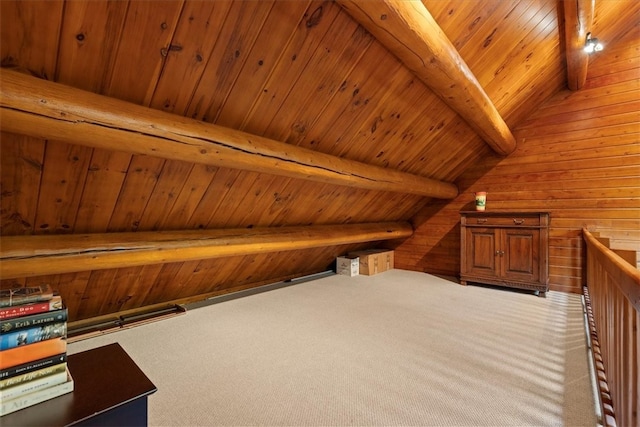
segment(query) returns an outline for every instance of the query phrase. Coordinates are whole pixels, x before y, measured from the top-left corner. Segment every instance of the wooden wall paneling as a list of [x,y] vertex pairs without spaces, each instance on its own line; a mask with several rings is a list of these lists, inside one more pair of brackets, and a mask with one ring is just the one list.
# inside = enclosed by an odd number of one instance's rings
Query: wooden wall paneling
[[241,129],[253,134],[263,135],[275,113],[277,113],[292,87],[298,80],[319,47],[340,11],[340,7],[331,2],[324,1],[311,3],[305,19],[301,22],[284,49],[281,58],[274,67],[262,90],[248,112],[242,124]]
[[[175,263],[174,268],[163,268],[162,273],[158,276],[158,280],[154,285],[154,293],[163,288],[162,295],[158,298],[158,302],[169,301],[200,293],[189,283],[198,277],[194,275],[202,261],[187,261],[189,262]],[[210,275],[209,277],[218,275],[218,271],[215,271],[215,275]],[[156,289],[157,285],[161,289]]]
[[225,197],[240,175],[240,171],[224,168],[219,168],[214,175],[197,207],[187,222],[187,228],[209,228],[209,225],[215,216],[217,210],[223,202]]
[[[369,47],[366,52],[340,87],[328,106],[303,133],[298,134],[296,138],[292,135],[289,141],[298,145],[327,153],[338,154],[337,147],[341,145],[349,145],[357,130],[352,124],[366,122],[365,117],[385,105],[393,93],[398,81],[412,77],[402,69],[401,64],[384,50],[380,44],[374,42]],[[365,65],[372,58],[376,58],[377,66],[372,70]]]
[[[390,166],[394,168],[399,166],[403,159],[392,162],[388,161],[389,152],[394,150],[389,147],[391,140],[395,140],[395,135],[404,131],[406,135],[413,135],[416,118],[420,116],[421,112],[428,107],[428,102],[440,103],[436,97],[418,81],[412,81],[410,76],[405,70],[399,70],[396,74],[396,78],[389,79],[388,87],[382,95],[381,99],[365,111],[366,115],[359,120],[360,126],[346,126],[338,137],[330,138],[340,142],[338,146],[334,144],[337,155],[373,163],[383,167]],[[410,156],[428,141],[408,137],[403,152],[405,158]],[[430,171],[421,170],[419,174],[431,176]],[[407,126],[403,130],[398,126]],[[404,171],[407,165],[402,165]]]
[[222,42],[215,44],[209,60],[187,109],[188,116],[208,122],[215,123],[221,108],[228,96],[239,72],[245,64],[254,43],[273,5],[273,0],[261,2],[233,2],[226,17],[218,37]]
[[131,156],[131,161],[108,226],[108,231],[113,232],[130,231],[134,231],[138,230],[142,216],[164,166],[164,159],[138,155]]
[[56,81],[65,84],[92,92],[103,93],[111,77],[129,3],[129,1],[119,1],[117,2],[66,2],[65,4],[57,66]]
[[37,205],[42,174],[42,167],[44,159],[45,142],[40,139],[2,132],[0,136],[0,223],[0,235],[9,235],[30,234],[35,232]]
[[[430,142],[430,138],[421,133],[416,127],[422,126],[426,127],[433,123],[436,128],[437,111],[448,111],[449,115],[455,114],[445,105],[421,82],[406,70],[401,69],[396,74],[396,78],[389,79],[389,86],[380,101],[369,111],[369,115],[361,120],[361,125],[353,128],[350,139],[347,135],[342,137],[343,143],[339,150],[339,155],[375,163],[383,167],[389,164],[385,161],[390,152],[399,151],[408,158]],[[398,149],[397,145],[392,148],[395,136],[402,133],[420,136],[416,139],[411,139],[409,144],[405,145],[404,150]],[[419,174],[430,175],[430,171],[422,169]],[[401,160],[391,163],[391,167],[395,167]],[[372,61],[372,58],[364,56],[364,61]]]
[[65,2],[60,0],[50,1],[37,1],[25,2],[17,1],[0,1],[0,31],[2,41],[0,48],[3,67],[19,67],[42,77],[52,80],[55,76],[61,26],[61,19]]
[[269,226],[288,225],[297,225],[315,223],[314,218],[326,205],[327,194],[336,187],[331,185],[291,179],[287,182],[282,189],[280,189],[274,203],[266,210],[262,214],[258,221]]
[[[162,2],[132,2],[128,10],[111,79],[106,91],[108,95],[131,102],[147,106],[152,102],[157,82],[166,59],[163,54],[170,46],[183,5],[184,1],[164,1]],[[108,225],[108,231],[133,231],[138,229],[142,215],[164,165],[164,159],[147,156],[133,155],[131,159],[129,170],[124,180],[114,209]]]
[[221,259],[202,260],[193,270],[190,278],[188,278],[185,288],[189,287],[189,292],[193,294],[206,294],[234,287],[239,284],[237,278],[231,277],[231,272],[235,270],[245,257],[230,257]]
[[[539,105],[566,85],[566,73],[563,65],[559,62],[551,64],[546,63],[543,59],[553,57],[560,48],[556,32],[557,26],[557,16],[555,10],[550,10],[544,20],[540,21],[534,30],[534,34],[523,40],[522,44],[505,63],[501,64],[495,71],[496,77],[486,85],[487,91],[496,94],[494,102],[503,110],[510,112],[508,116],[510,123],[518,123],[530,113],[532,105]],[[531,50],[534,45],[536,50]],[[503,73],[505,69],[510,71]]]
[[102,304],[99,311],[100,315],[114,313],[124,310],[123,308],[127,301],[136,290],[133,287],[135,283],[140,284],[136,281],[142,270],[142,266],[137,267],[121,268],[116,269],[112,281],[106,289],[102,297]]
[[153,281],[146,283],[152,284],[144,299],[144,305],[151,305],[169,301],[175,295],[179,294],[178,288],[182,287],[182,283],[178,282],[176,278],[181,269],[188,270],[189,268],[193,269],[198,265],[199,261],[190,261],[188,262],[178,262],[162,264],[160,269],[155,276]]
[[191,218],[198,207],[217,172],[219,168],[212,166],[200,164],[194,164],[179,194],[175,196],[176,199],[170,211],[165,213],[164,217],[160,220],[159,229],[176,230],[184,227],[185,222]]
[[284,100],[279,110],[270,112],[271,120],[269,124],[265,129],[265,134],[277,140],[290,142],[298,139],[300,134],[304,134],[320,114],[325,110],[327,105],[336,94],[341,86],[374,39],[347,16],[341,13],[333,23],[331,30],[327,34]]
[[214,215],[210,216],[210,221],[207,228],[225,228],[226,224],[234,220],[233,216],[237,208],[244,203],[251,204],[256,196],[251,191],[254,184],[261,176],[265,177],[267,176],[252,172],[245,171],[239,174],[233,185],[233,190],[226,193],[223,200],[218,205]]
[[[540,117],[535,121],[539,124],[536,126],[528,121],[522,124],[521,129],[528,129],[543,126],[551,133],[556,133],[556,125],[561,125],[560,129],[564,130],[566,129],[571,130],[573,126],[582,129],[589,129],[593,127],[602,127],[610,124],[616,124],[616,121],[622,120],[622,123],[627,123],[628,115],[633,115],[633,111],[637,111],[640,101],[635,100],[629,102],[600,106],[573,112],[570,116],[572,120],[567,119],[568,114]],[[535,132],[530,132],[535,136]]]
[[94,233],[106,231],[128,170],[131,156],[125,153],[109,151],[95,148],[92,152],[85,181],[84,190],[80,201],[73,231],[77,233]]
[[[579,169],[585,165],[585,161],[580,159],[576,160],[561,160],[552,164],[541,164],[539,168],[531,164],[516,164],[512,166],[503,163],[495,168],[496,175],[508,176],[536,171],[538,173],[542,174],[543,180],[547,175],[552,182],[554,177],[560,177],[567,179],[595,178],[608,176],[615,177],[619,176],[621,177],[630,176],[629,173],[633,171],[633,166],[619,166],[621,159],[617,156],[612,158],[600,158],[595,168],[582,171]],[[635,160],[637,163],[639,155],[632,153],[623,158],[631,164]]]
[[[277,254],[254,254],[252,255],[244,256],[234,268],[227,271],[228,275],[221,277],[221,282],[229,286],[229,284],[246,284],[263,279],[262,272],[269,263],[277,259]],[[272,272],[267,274],[273,275],[275,273]]]
[[[111,289],[114,285],[114,280],[117,273],[118,269],[109,269],[107,270],[99,270],[91,271],[85,287],[84,292],[81,298],[82,302],[77,310],[77,317],[70,321],[85,319],[97,315],[108,314],[102,311],[102,307],[112,303],[108,297]],[[69,304],[73,302],[66,302]]]
[[[512,6],[507,2],[495,0],[485,2],[482,7],[478,7],[471,2],[428,0],[423,0],[422,2],[434,18],[458,51],[460,51],[482,25],[488,20],[496,15],[501,16],[503,21]],[[470,23],[470,25],[460,25],[459,22]],[[501,11],[505,8],[509,8],[504,11]]]
[[287,179],[282,177],[277,177],[270,175],[262,174],[257,177],[244,200],[246,203],[241,202],[237,203],[232,212],[225,223],[224,228],[250,227],[259,226],[256,221],[260,216],[262,211],[268,208],[272,204],[274,199],[273,195],[276,190],[280,188]]
[[306,1],[276,1],[259,33],[244,65],[240,71],[228,95],[221,106],[215,123],[240,130],[246,116],[255,100],[264,89],[265,83],[277,65],[281,61],[289,62],[292,58],[287,58],[285,49],[273,49],[274,46],[283,47],[287,46],[297,28],[304,24],[310,13],[321,7],[322,3]]
[[[210,58],[212,49],[216,46],[217,37],[231,6],[229,2],[191,2],[185,4],[168,48],[162,53],[166,58],[159,80],[150,103],[150,107],[173,112],[177,114],[184,114],[192,94],[205,71],[205,57]],[[154,186],[148,185],[149,194],[147,203],[135,229],[146,230],[159,229],[173,208],[178,196],[184,188],[194,166],[190,163],[179,161],[144,160],[146,165],[163,165]],[[180,84],[180,90],[176,91],[175,85]],[[171,96],[180,97],[172,101]]]
[[[166,57],[161,75],[150,102],[150,108],[169,110],[173,113],[183,115],[186,111],[186,97],[182,96],[179,102],[171,102],[170,98],[176,93],[191,94],[204,71],[202,54],[208,54],[215,45],[218,38],[207,36],[217,30],[217,26],[221,25],[221,18],[227,16],[230,4],[211,2],[207,3],[190,3],[183,8],[169,47],[162,54]],[[147,202],[137,227],[141,230],[153,230],[160,229],[160,224],[167,218],[167,213],[171,211],[194,166],[194,164],[180,161],[165,161],[154,186]],[[185,89],[175,90],[175,84],[186,85]],[[187,38],[200,44],[184,44]],[[159,162],[151,161],[146,163],[151,165]],[[212,18],[211,22],[206,18]]]
[[[65,6],[57,73],[57,82],[103,94],[111,76],[129,2],[70,2]],[[89,160],[89,168],[86,175],[84,189],[79,203],[73,232],[97,232],[106,230],[130,161],[130,155],[95,149],[81,151]],[[57,143],[52,149],[57,149],[63,146]]]
[[130,2],[121,36],[113,72],[106,87],[105,93],[116,98],[146,106],[150,105],[160,75],[166,59],[162,54],[163,50],[169,48],[176,29],[177,22],[184,4],[184,0],[168,0],[160,1]]
[[[567,153],[570,153],[571,158],[576,159],[581,155],[576,152],[583,151],[588,151],[599,152],[605,148],[609,147],[624,153],[632,154],[636,148],[632,145],[640,138],[640,133],[629,133],[621,133],[608,137],[605,141],[602,137],[590,138],[592,137],[575,140],[569,140],[563,141]],[[522,157],[527,157],[536,155],[541,156],[546,156],[550,148],[550,144],[546,143],[538,143],[538,139],[529,139],[526,145],[520,151]]]
[[126,289],[122,289],[122,291],[125,296],[121,308],[123,310],[127,310],[139,308],[144,306],[149,294],[155,285],[155,281],[163,266],[162,264],[154,264],[139,267],[137,275],[131,283],[129,283]]
[[[450,111],[443,111],[442,116],[438,116],[439,120],[433,123],[429,128],[422,131],[415,129],[418,141],[425,135],[429,136],[430,142],[422,147],[414,157],[415,160],[409,162],[408,167],[412,170],[429,170],[432,176],[441,176],[444,168],[449,167],[449,162],[452,162],[452,168],[456,162],[465,160],[468,156],[475,157],[484,152],[483,141],[466,123],[460,116],[454,114]],[[455,140],[456,144],[448,144],[445,150],[442,146],[442,141],[448,141]],[[432,111],[427,114],[436,114]]]
[[[500,182],[491,185],[492,189],[500,191],[508,190],[510,186],[517,185],[521,186],[526,185],[534,185],[539,189],[545,188],[554,189],[554,183],[563,182],[563,189],[572,189],[589,188],[593,185],[603,185],[607,188],[616,187],[632,187],[637,185],[637,181],[633,178],[637,166],[611,166],[600,169],[592,169],[568,171],[553,171],[538,173],[535,176],[536,184],[531,184],[526,174],[519,174],[515,173],[507,174],[502,174]],[[476,180],[469,181],[465,181],[460,183],[461,188],[473,185]]]
[[[537,1],[528,1],[526,2],[508,2],[495,13],[490,20],[481,25],[466,45],[461,47],[460,53],[473,71],[475,76],[483,87],[488,86],[498,75],[499,67],[509,62],[512,56],[516,55],[522,48],[523,39],[528,37],[530,31],[538,24],[539,14],[546,16],[549,10]],[[505,19],[497,19],[502,13]],[[492,93],[487,90],[488,94]]]
[[316,211],[316,215],[309,215],[308,220],[311,223],[327,224],[336,223],[346,223],[354,206],[362,197],[366,197],[367,191],[353,188],[341,188],[335,187],[331,192],[329,197],[323,201],[324,209],[320,212]]
[[156,230],[160,229],[160,225],[165,219],[167,215],[172,209],[188,178],[193,168],[194,164],[181,161],[175,161],[167,160],[164,164],[156,183],[137,225],[136,229],[141,230]]
[[83,191],[91,154],[90,148],[73,145],[55,141],[48,141],[43,163],[42,182],[39,195],[37,208],[35,233],[72,233],[81,196]]
[[[63,9],[63,1],[42,1],[34,2],[4,1],[0,4],[0,28],[2,39],[0,49],[3,66],[16,67],[49,79],[54,79],[60,34],[61,20]],[[2,235],[31,233],[37,231],[37,203],[45,151],[45,141],[4,133],[2,137],[1,175],[2,181]]]
[[[442,163],[433,157],[451,156],[451,151],[442,149],[441,142],[448,138],[452,129],[446,126],[450,124],[453,128],[453,123],[459,123],[464,127],[469,128],[469,135],[476,135],[460,117],[442,104],[438,105],[434,97],[430,101],[419,102],[411,108],[418,113],[407,128],[401,125],[406,116],[399,113],[397,119],[401,119],[398,124],[402,127],[393,131],[392,137],[386,140],[386,145],[380,149],[385,153],[384,158],[393,165],[402,164],[406,167],[413,164],[410,159],[419,159],[421,165],[419,171],[428,172],[429,176],[436,176],[434,169]],[[466,140],[459,140],[459,146],[465,146]],[[398,134],[402,136],[401,143],[397,141]]]
[[[166,57],[164,66],[156,87],[152,104],[156,108],[180,115],[186,115],[189,104],[206,68],[213,55],[212,51],[220,39],[219,36],[232,4],[232,0],[219,0],[215,1],[187,1],[181,13],[169,48],[165,51]],[[178,84],[181,90],[174,90]]]

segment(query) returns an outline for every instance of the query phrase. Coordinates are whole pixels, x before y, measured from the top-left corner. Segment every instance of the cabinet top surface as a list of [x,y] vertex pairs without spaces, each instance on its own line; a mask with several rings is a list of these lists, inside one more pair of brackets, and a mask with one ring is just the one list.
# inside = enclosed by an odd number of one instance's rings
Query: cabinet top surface
[[87,419],[94,415],[102,413],[136,399],[153,393],[157,390],[155,386],[123,349],[119,344],[115,343],[69,356],[67,360],[69,370],[74,381],[74,391],[69,393],[2,417],[0,425],[43,426],[70,425]]

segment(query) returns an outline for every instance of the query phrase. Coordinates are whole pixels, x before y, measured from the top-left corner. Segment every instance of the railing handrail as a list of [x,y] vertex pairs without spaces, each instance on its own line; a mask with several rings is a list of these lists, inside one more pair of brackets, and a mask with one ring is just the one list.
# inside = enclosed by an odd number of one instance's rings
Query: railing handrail
[[595,250],[595,255],[600,263],[610,276],[615,279],[615,283],[636,310],[640,313],[640,271],[626,261],[612,250],[597,240],[588,230],[583,228],[583,233],[585,241],[590,248]]

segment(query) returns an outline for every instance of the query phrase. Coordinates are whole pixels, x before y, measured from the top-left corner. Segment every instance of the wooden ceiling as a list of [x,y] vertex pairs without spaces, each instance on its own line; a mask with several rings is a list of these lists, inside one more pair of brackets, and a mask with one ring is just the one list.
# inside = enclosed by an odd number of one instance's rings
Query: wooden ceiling
[[[360,164],[450,184],[481,157],[496,155],[475,129],[390,51],[350,15],[345,1],[192,1],[1,1],[1,65],[75,88],[204,123],[281,143],[302,156],[310,150]],[[51,136],[49,126],[40,126],[28,135],[8,132],[5,120],[1,142],[2,236],[54,235],[133,232],[250,229],[383,223],[380,229],[403,226],[431,199],[415,192],[417,183],[405,185],[406,191],[379,190],[282,174],[190,161],[178,156],[140,154],[129,140],[113,139],[108,146],[97,146],[91,132],[77,132],[69,139]],[[542,0],[424,0],[423,4],[467,65],[509,129],[526,119],[543,101],[567,86],[563,2]],[[336,255],[355,249],[374,246],[377,242],[355,238],[289,250],[286,246],[257,253],[137,264],[119,268],[89,269],[58,274],[3,278],[2,287],[49,282],[62,293],[74,321],[178,301],[187,301],[329,269]],[[639,1],[600,0],[596,2],[591,33],[612,45],[638,23]],[[116,112],[136,125],[137,116],[124,107]],[[111,103],[89,96],[97,109]],[[333,234],[351,232],[336,226]],[[375,233],[371,239],[385,240]]]

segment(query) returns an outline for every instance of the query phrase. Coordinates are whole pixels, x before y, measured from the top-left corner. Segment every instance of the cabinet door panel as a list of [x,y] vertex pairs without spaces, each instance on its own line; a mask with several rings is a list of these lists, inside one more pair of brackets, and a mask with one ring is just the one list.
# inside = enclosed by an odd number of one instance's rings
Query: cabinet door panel
[[477,228],[467,228],[466,267],[466,274],[481,275],[487,277],[496,277],[497,273],[496,266],[496,231],[493,229]]
[[538,262],[540,242],[540,234],[538,230],[513,230],[507,229],[503,231],[503,240],[502,245],[504,253],[503,266],[504,269],[502,273],[507,280],[531,281],[539,281],[539,266]]

